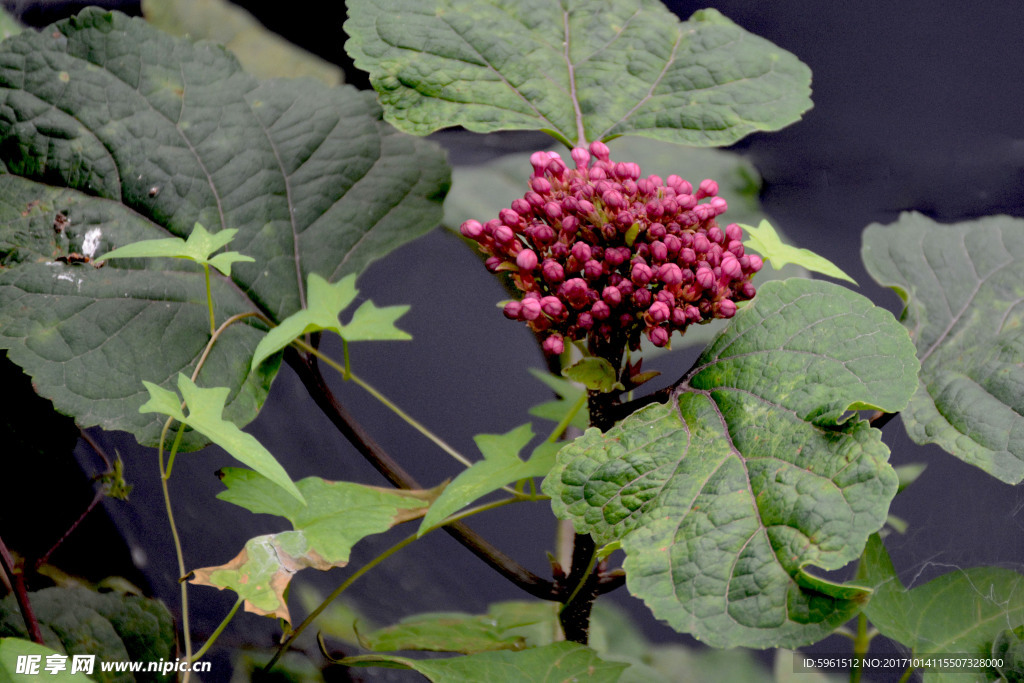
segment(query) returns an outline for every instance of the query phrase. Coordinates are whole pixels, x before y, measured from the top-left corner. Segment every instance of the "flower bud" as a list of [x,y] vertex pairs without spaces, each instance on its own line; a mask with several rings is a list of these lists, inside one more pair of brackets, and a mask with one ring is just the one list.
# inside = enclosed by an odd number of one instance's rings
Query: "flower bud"
[[696,261],[696,255],[693,249],[685,248],[680,250],[678,258],[679,262],[685,265],[693,265]]
[[723,299],[717,303],[717,311],[718,317],[725,318],[730,318],[734,316],[737,310],[736,304],[731,299]]
[[591,314],[595,320],[605,320],[612,314],[609,305],[602,300],[598,300],[591,306]]
[[516,255],[516,264],[521,270],[530,271],[537,267],[538,262],[538,258],[535,252],[529,249],[523,249]]
[[664,301],[655,301],[648,310],[648,314],[650,318],[655,324],[659,324],[668,320],[671,315],[671,309]]
[[499,218],[504,225],[511,226],[518,226],[521,222],[521,216],[514,210],[506,208],[499,211]]
[[659,347],[663,347],[667,345],[670,337],[669,331],[662,327],[654,327],[647,330],[647,337],[654,346]]
[[733,280],[737,280],[743,277],[743,269],[736,257],[731,252],[727,252],[722,256],[721,267],[723,276]]
[[699,267],[695,274],[696,281],[704,290],[712,289],[715,285],[715,276],[712,270],[706,266]]
[[601,161],[607,162],[609,159],[610,151],[604,143],[600,141],[595,141],[590,144],[589,149],[592,155]]
[[562,302],[557,296],[545,296],[540,299],[541,308],[544,313],[549,316],[556,319],[562,316],[566,311]]
[[484,234],[484,230],[483,226],[479,221],[470,219],[464,222],[460,227],[461,234],[468,238],[476,240]]
[[665,261],[668,257],[668,249],[664,242],[657,240],[650,244],[649,251],[651,260],[656,263]]
[[591,158],[589,151],[581,147],[572,148],[571,156],[575,163],[577,168],[578,169],[587,167]]
[[665,263],[659,268],[657,276],[659,280],[669,286],[678,285],[682,283],[683,279],[682,272],[679,266],[674,263]]
[[572,247],[570,252],[572,256],[581,262],[585,262],[591,259],[591,248],[586,242],[576,242]]
[[707,232],[707,238],[712,242],[718,244],[722,244],[724,240],[724,234],[720,228],[716,225],[709,228]]
[[521,303],[522,307],[521,312],[522,319],[529,321],[533,321],[540,317],[542,310],[540,300],[533,298],[526,298]]
[[542,195],[548,194],[552,191],[552,187],[549,181],[543,177],[535,177],[530,182],[531,188],[536,192]]
[[711,245],[706,235],[702,233],[696,233],[693,237],[693,249],[698,254],[706,254],[710,249]]
[[504,262],[503,258],[497,256],[488,257],[485,261],[485,266],[489,272],[496,272],[499,266]]
[[526,199],[522,198],[517,198],[511,202],[511,209],[521,215],[529,215],[533,210],[533,208]]
[[732,223],[727,226],[725,230],[726,237],[731,241],[735,240],[740,242],[742,239],[742,230],[740,226],[736,223]]
[[506,303],[503,309],[503,313],[508,319],[517,320],[521,318],[522,308],[522,302],[513,300]]
[[542,275],[547,282],[554,283],[561,282],[564,278],[564,270],[561,264],[552,259],[546,259],[542,265],[541,271]]
[[545,354],[552,356],[560,355],[564,350],[564,344],[562,335],[555,333],[547,337],[542,343],[542,349]]
[[533,166],[535,176],[543,176],[544,173],[551,159],[547,152],[538,151],[531,154],[530,161]]
[[532,208],[537,209],[541,208],[547,202],[541,195],[533,191],[525,193],[524,198],[526,201]]
[[643,288],[641,289],[637,289],[633,294],[633,300],[637,307],[643,309],[650,305],[652,297],[650,290]]
[[557,294],[566,302],[575,309],[579,309],[589,303],[588,292],[588,287],[586,281],[581,278],[573,278],[564,282],[560,287]]
[[667,231],[664,225],[660,223],[656,222],[651,224],[647,231],[651,238],[656,239],[661,239],[665,237],[667,233]]
[[622,301],[622,292],[615,286],[609,286],[604,288],[601,295],[603,300],[611,307],[617,307]]
[[649,283],[654,274],[651,268],[647,265],[643,263],[635,263],[631,266],[630,276],[631,281],[638,286],[643,286]]
[[755,254],[748,255],[749,263],[749,272],[754,273],[760,271],[763,266],[763,261],[761,257]]
[[584,277],[588,280],[596,280],[603,275],[603,265],[597,260],[592,259],[584,263],[584,269],[583,267]]
[[706,197],[712,197],[717,195],[719,190],[718,185],[714,180],[706,179],[701,181],[701,182],[696,193],[696,198],[699,199]]
[[570,236],[575,235],[578,228],[578,219],[574,216],[571,215],[563,217],[562,221],[562,232]]
[[743,244],[738,240],[731,240],[728,244],[727,248],[729,252],[738,258],[744,256],[745,250]]
[[550,226],[545,224],[541,224],[536,226],[532,233],[532,237],[535,243],[539,246],[549,246],[556,240],[557,236],[554,229]]
[[558,220],[562,215],[562,210],[559,203],[552,201],[546,203],[543,208],[545,215],[551,220]]
[[748,300],[754,297],[756,290],[753,284],[749,282],[745,282],[742,286],[740,290],[740,294],[744,300]]
[[590,330],[594,324],[594,320],[592,315],[588,312],[583,312],[579,314],[577,320],[577,324],[581,329],[586,330]]
[[720,197],[715,197],[707,204],[713,211],[713,215],[720,215],[726,212],[728,208],[728,204],[726,200]]

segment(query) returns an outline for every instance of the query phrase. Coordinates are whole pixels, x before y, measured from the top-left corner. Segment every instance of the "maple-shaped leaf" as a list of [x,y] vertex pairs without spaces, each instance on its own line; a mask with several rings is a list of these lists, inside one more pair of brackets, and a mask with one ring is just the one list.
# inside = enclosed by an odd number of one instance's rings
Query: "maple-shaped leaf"
[[856,285],[856,281],[830,261],[808,249],[795,247],[784,243],[775,229],[767,220],[762,220],[757,227],[741,224],[742,228],[748,233],[749,237],[744,243],[746,247],[757,252],[777,270],[790,263],[834,278],[848,281]]
[[[183,374],[178,375],[178,387],[182,398],[174,393],[151,382],[143,382],[152,397],[139,408],[139,412],[165,414],[197,431],[241,462],[260,473],[276,486],[281,488],[304,506],[305,500],[282,466],[266,448],[253,436],[241,430],[233,423],[222,418],[226,400],[230,392],[227,387],[201,388]],[[188,410],[187,416],[180,406],[183,398]]]
[[421,517],[438,494],[439,489],[408,491],[379,488],[347,482],[333,482],[311,476],[297,482],[297,488],[309,503],[304,505],[282,491],[280,487],[259,473],[241,468],[228,468],[223,471],[223,482],[229,488],[217,497],[255,512],[285,517],[291,524],[294,530],[259,536],[249,540],[239,554],[225,565],[196,569],[191,583],[231,589],[243,598],[245,611],[292,621],[284,595],[295,572],[308,567],[324,570],[347,565],[352,547],[361,539],[387,530],[400,523]]
[[408,310],[409,306],[390,306],[381,308],[368,301],[364,302],[355,312],[347,326],[340,323],[339,316],[352,302],[358,294],[355,284],[356,274],[347,276],[334,285],[312,272],[308,279],[308,306],[288,317],[268,333],[256,348],[252,362],[253,369],[297,338],[308,333],[322,331],[333,331],[346,341],[397,340],[409,340],[412,336],[394,326],[395,321]]
[[212,266],[225,275],[230,276],[232,262],[255,262],[254,258],[232,251],[214,255],[216,251],[229,243],[238,231],[237,229],[226,229],[212,234],[199,223],[195,223],[194,228],[186,241],[178,237],[146,240],[128,244],[96,257],[97,262],[121,258],[166,257],[189,259],[199,264]]
[[473,437],[484,458],[459,474],[444,490],[425,515],[419,530],[420,536],[450,515],[483,496],[507,484],[534,477],[545,476],[553,465],[555,454],[562,444],[546,442],[537,447],[527,461],[520,460],[519,453],[534,436],[531,424],[527,423],[504,434],[481,434]]

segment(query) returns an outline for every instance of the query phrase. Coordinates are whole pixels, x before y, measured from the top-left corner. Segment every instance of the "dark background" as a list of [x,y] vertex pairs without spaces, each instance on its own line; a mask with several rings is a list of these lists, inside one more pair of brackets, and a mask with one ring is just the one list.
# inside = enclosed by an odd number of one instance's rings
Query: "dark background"
[[[1024,3],[1013,0],[974,2],[783,2],[719,2],[714,6],[737,23],[797,55],[812,69],[814,109],[782,132],[752,135],[735,146],[759,168],[764,180],[763,205],[772,220],[796,242],[833,260],[860,283],[860,292],[898,314],[898,297],[871,282],[859,260],[861,230],[872,222],[891,223],[901,211],[916,210],[945,223],[994,214],[1024,215]],[[527,407],[548,399],[547,391],[525,372],[544,363],[526,329],[504,320],[493,304],[505,296],[467,247],[441,229],[376,264],[360,280],[361,293],[381,305],[410,303],[413,310],[401,321],[415,342],[353,346],[353,368],[464,453],[473,454],[472,434],[504,432],[528,420]],[[927,472],[895,501],[892,512],[911,523],[906,535],[891,535],[886,543],[905,584],[914,585],[958,568],[992,564],[1024,571],[1024,494],[935,448],[911,444],[897,419],[884,429],[894,463],[927,462]],[[58,551],[53,562],[83,573],[96,572],[97,552],[121,558],[116,571],[146,583],[174,609],[177,603],[176,575],[158,492],[155,456],[123,435],[99,435],[109,452],[120,452],[135,490],[130,504],[111,501],[106,506],[118,535],[104,534],[103,514],[93,515],[79,540]],[[438,534],[401,552],[355,585],[352,595],[369,616],[383,624],[424,609],[483,611],[492,600],[527,598],[444,535]],[[384,484],[310,404],[290,371],[282,371],[266,409],[251,429],[297,478],[309,475]],[[253,535],[282,529],[277,520],[263,519],[212,498],[221,488],[211,473],[233,462],[221,453],[204,452],[181,457],[171,483],[189,567],[225,563]],[[248,2],[240,2],[280,34],[346,67],[347,82],[368,88],[366,76],[352,70],[344,54],[343,9],[328,3]],[[338,393],[369,430],[418,478],[431,485],[457,473],[460,467],[353,387],[337,385]],[[517,506],[474,519],[473,526],[537,573],[545,574],[554,525],[547,505]],[[525,133],[484,137],[455,132],[438,135],[455,165],[510,152],[556,147],[545,137]],[[233,596],[198,587],[191,592],[197,630],[212,629],[233,603]],[[270,619],[241,614],[226,637],[270,644],[275,627]],[[610,597],[637,615],[652,640],[693,642],[656,623],[623,589]],[[4,2],[34,25],[57,19],[72,3]],[[357,567],[408,532],[404,530],[360,543],[351,561]],[[696,351],[663,356],[656,364],[668,382],[686,371]],[[56,509],[50,489],[17,492],[41,507]],[[325,593],[348,575],[345,569],[312,578]],[[81,444],[75,452],[86,473],[95,472],[95,458]],[[706,3],[668,2],[683,19]],[[816,650],[848,653],[849,644],[833,638]],[[0,516],[0,522],[25,530],[34,527]],[[92,494],[80,485],[75,494],[87,503]],[[121,10],[138,13],[133,3],[119,3]],[[127,556],[142,572],[132,575]]]

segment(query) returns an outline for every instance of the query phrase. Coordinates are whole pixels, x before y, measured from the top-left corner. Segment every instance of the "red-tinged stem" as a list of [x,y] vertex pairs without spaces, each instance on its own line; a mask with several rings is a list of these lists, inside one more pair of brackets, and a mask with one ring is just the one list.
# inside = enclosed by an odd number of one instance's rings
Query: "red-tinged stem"
[[22,568],[17,566],[11,554],[1,537],[0,540],[0,562],[15,594],[28,634],[33,641],[39,644],[45,644],[36,618],[32,609],[24,579],[24,574]]

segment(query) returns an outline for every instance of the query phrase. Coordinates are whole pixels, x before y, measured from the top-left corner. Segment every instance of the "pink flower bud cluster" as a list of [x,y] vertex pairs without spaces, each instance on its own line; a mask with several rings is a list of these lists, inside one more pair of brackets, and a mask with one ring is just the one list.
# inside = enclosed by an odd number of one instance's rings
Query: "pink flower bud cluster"
[[528,192],[485,224],[471,219],[462,224],[460,233],[478,243],[491,272],[510,272],[517,287],[525,294],[521,301],[510,301],[503,310],[507,318],[526,322],[535,332],[544,333],[543,350],[550,355],[562,353],[566,341],[586,339],[591,343],[620,336],[634,350],[644,334],[655,346],[667,346],[672,333],[715,318],[730,318],[736,313],[736,302],[751,299],[756,292],[749,278],[763,266],[760,256],[744,253],[741,228],[734,223],[720,229],[716,219],[728,208],[714,180],[703,180],[697,188],[674,174],[664,180],[655,174],[642,179],[638,164],[611,161],[607,146],[600,142],[572,150],[573,170],[554,152],[536,152],[530,157],[534,170]]

